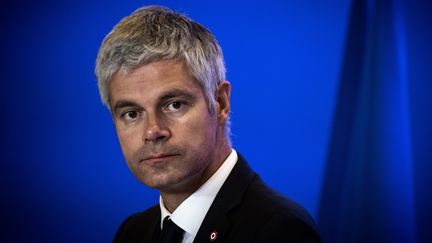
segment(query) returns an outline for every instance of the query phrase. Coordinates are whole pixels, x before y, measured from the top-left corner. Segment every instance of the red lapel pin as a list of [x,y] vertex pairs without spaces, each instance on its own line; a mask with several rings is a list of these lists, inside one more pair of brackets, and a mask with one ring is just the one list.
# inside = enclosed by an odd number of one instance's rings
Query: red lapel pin
[[217,238],[218,233],[215,229],[214,231],[212,231],[209,237],[210,241],[215,241]]

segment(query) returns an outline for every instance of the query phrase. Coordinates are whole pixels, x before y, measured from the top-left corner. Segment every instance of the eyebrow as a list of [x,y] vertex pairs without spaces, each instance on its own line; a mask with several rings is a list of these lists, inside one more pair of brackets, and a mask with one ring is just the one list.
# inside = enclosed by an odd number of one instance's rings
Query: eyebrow
[[[164,93],[158,98],[159,102],[160,103],[161,103],[172,98],[179,97],[183,97],[191,101],[197,100],[196,99],[195,95],[192,94],[181,89],[173,89]],[[115,112],[126,107],[139,107],[141,106],[136,103],[128,100],[118,100],[113,107],[113,111]]]
[[113,108],[113,111],[116,112],[121,109],[127,107],[139,107],[139,105],[134,102],[126,100],[120,100],[116,102]]
[[195,100],[196,98],[194,95],[189,92],[183,91],[185,90],[177,89],[173,89],[164,93],[160,96],[159,100],[163,102],[164,101],[172,98],[179,97],[183,97],[189,100]]

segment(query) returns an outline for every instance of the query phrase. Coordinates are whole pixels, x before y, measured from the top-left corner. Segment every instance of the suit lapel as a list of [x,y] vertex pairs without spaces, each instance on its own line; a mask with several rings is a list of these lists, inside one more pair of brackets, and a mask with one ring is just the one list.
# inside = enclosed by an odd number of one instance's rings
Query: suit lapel
[[250,168],[240,154],[238,154],[238,160],[235,166],[221,188],[216,197],[205,217],[201,226],[195,238],[194,242],[217,242],[224,237],[230,227],[231,223],[228,217],[228,212],[241,203],[243,195],[251,181],[254,178],[255,174]]
[[148,215],[140,218],[141,222],[137,225],[143,226],[141,225],[149,225],[146,227],[140,227],[140,229],[136,231],[139,232],[140,236],[138,237],[141,239],[134,242],[147,243],[151,242],[153,243],[157,243],[160,235],[161,229],[160,227],[161,217],[159,205],[156,205],[147,212]]
[[159,212],[159,217],[157,217],[154,221],[155,223],[153,227],[153,233],[149,239],[151,239],[151,241],[143,241],[146,242],[153,242],[155,243],[159,241],[159,239],[161,232],[160,224],[161,220],[161,216]]

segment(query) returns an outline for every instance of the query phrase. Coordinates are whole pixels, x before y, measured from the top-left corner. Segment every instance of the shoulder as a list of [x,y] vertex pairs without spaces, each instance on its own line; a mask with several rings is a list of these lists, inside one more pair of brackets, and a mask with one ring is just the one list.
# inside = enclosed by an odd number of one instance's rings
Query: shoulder
[[154,235],[157,226],[160,221],[160,210],[158,204],[142,212],[136,213],[130,216],[125,220],[123,222],[119,228],[114,238],[113,242],[134,242],[141,241],[144,239],[151,239]]
[[271,242],[275,243],[280,242],[322,242],[319,235],[316,230],[311,224],[300,217],[291,213],[282,213],[278,214],[274,214],[263,224],[261,229],[257,233],[254,238],[254,242]]
[[321,242],[314,222],[312,218],[306,210],[299,204],[275,191],[269,187],[256,175],[252,180],[244,194],[242,201],[238,208],[232,211],[234,218],[239,219],[238,230],[248,230],[253,232],[253,242]]
[[245,204],[253,204],[257,207],[261,207],[264,214],[269,215],[276,214],[291,218],[297,218],[314,227],[315,227],[315,223],[312,218],[309,214],[301,205],[294,201],[288,198],[276,191],[271,188],[264,183],[259,176],[256,176],[250,184],[248,189],[245,194]]

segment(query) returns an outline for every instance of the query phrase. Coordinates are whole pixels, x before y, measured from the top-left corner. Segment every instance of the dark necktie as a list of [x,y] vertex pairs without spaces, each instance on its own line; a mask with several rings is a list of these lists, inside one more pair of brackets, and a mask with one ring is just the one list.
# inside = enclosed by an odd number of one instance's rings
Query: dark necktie
[[178,243],[182,241],[184,231],[179,227],[178,227],[168,216],[164,218],[163,222],[163,226],[160,237],[159,242],[160,243]]

